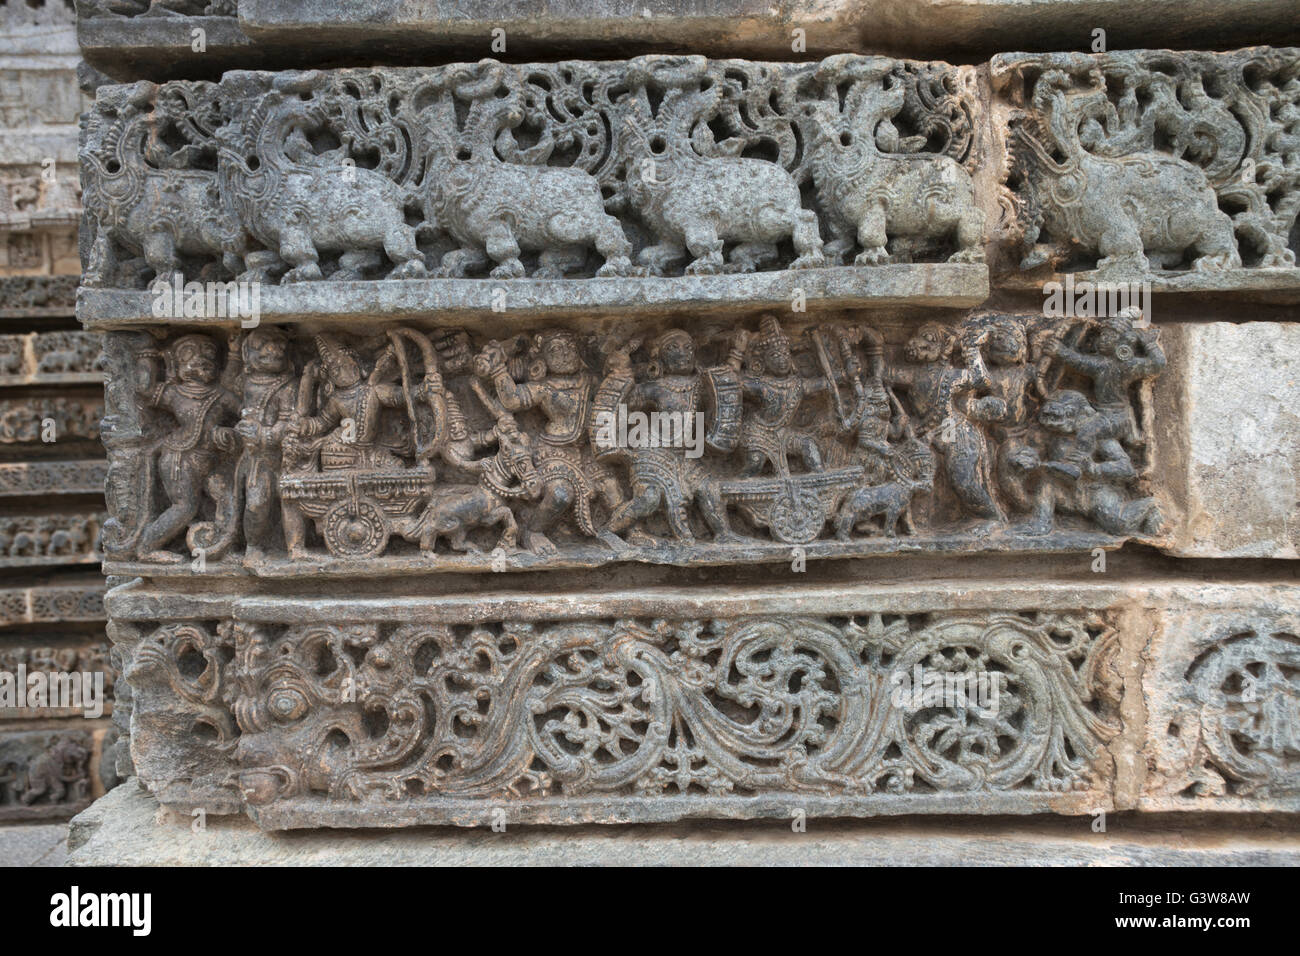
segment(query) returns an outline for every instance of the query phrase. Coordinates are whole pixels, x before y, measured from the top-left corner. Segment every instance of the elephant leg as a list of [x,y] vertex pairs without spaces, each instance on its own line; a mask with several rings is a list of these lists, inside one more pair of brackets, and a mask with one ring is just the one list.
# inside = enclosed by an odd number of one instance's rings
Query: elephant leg
[[956,233],[957,249],[949,258],[948,262],[978,263],[986,261],[983,246],[984,213],[980,210],[972,207],[962,210],[957,221]]
[[887,220],[884,207],[879,203],[873,203],[865,211],[858,224],[858,240],[864,250],[855,258],[854,264],[860,266],[882,265],[888,262],[887,239]]
[[594,238],[594,244],[598,253],[604,258],[605,262],[597,272],[597,276],[627,275],[634,272],[630,257],[632,246],[624,233],[618,220],[612,216],[602,215],[601,221]]
[[463,278],[469,270],[480,270],[487,266],[489,260],[485,250],[472,247],[464,247],[452,250],[443,255],[435,275],[442,278]]
[[378,267],[383,260],[377,249],[354,249],[343,253],[340,257],[339,268],[330,278],[339,281],[351,281],[363,279],[366,271]]
[[511,230],[503,223],[494,223],[485,234],[485,248],[488,256],[499,264],[490,273],[491,277],[503,279],[520,278],[525,275],[525,269],[519,258],[520,248]]
[[790,267],[791,269],[820,268],[827,266],[827,260],[823,250],[823,242],[820,235],[819,222],[815,213],[810,210],[800,209],[795,216],[795,221],[792,231],[792,241],[797,255]]
[[383,241],[384,250],[388,257],[398,265],[390,273],[389,278],[400,279],[415,279],[427,277],[427,270],[424,264],[423,257],[417,246],[415,230],[403,222],[399,222],[387,231]]
[[755,242],[738,244],[730,254],[730,262],[742,272],[754,272],[760,267],[775,260],[778,254],[777,246],[773,243]]
[[319,266],[319,256],[311,236],[306,229],[299,227],[291,227],[282,232],[280,238],[280,257],[292,266],[281,282],[315,281],[322,279],[323,275]]
[[566,273],[583,265],[586,259],[586,248],[580,245],[559,245],[547,249],[539,255],[539,265],[533,276],[540,278],[563,278]]
[[669,265],[678,261],[685,257],[686,253],[685,247],[679,243],[670,240],[666,240],[656,245],[644,248],[638,255],[638,260],[651,276],[662,276]]
[[724,263],[722,251],[724,243],[722,239],[718,237],[716,229],[708,222],[698,221],[689,226],[685,233],[685,244],[695,259],[686,268],[686,274],[691,275],[715,274],[723,270]]

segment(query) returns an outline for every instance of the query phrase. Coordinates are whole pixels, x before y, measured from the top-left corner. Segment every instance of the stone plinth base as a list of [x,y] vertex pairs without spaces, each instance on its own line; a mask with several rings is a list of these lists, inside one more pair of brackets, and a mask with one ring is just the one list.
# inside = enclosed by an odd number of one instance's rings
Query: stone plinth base
[[68,865],[288,865],[299,866],[432,865],[458,866],[591,865],[886,865],[1221,866],[1300,866],[1300,821],[1270,815],[1247,821],[1212,816],[1137,818],[1128,814],[1109,815],[1106,833],[1093,833],[1091,819],[981,819],[977,829],[966,819],[856,821],[808,818],[804,833],[793,832],[789,822],[776,820],[742,824],[712,823],[617,827],[510,827],[499,833],[488,828],[419,828],[393,832],[331,830],[285,834],[262,833],[244,817],[206,817],[204,829],[195,832],[192,821],[161,811],[156,800],[130,779],[72,820]]

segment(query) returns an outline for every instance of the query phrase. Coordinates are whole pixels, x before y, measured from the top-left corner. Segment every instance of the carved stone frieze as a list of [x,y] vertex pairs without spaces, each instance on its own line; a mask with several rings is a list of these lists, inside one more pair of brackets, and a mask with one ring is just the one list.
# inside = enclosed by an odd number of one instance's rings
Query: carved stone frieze
[[0,736],[0,822],[66,817],[90,804],[94,790],[90,766],[94,743],[90,732],[69,730],[11,733]]
[[0,385],[14,385],[97,382],[102,380],[101,338],[95,333],[75,331],[35,332],[18,335],[0,335]]
[[50,276],[16,276],[0,277],[0,318],[42,317],[49,316],[70,316],[74,314],[77,283],[77,275],[54,275]]
[[12,445],[50,443],[66,439],[94,440],[99,438],[99,424],[104,414],[104,403],[99,399],[45,395],[29,398],[0,398],[0,445]]
[[35,623],[48,623],[104,620],[104,587],[101,578],[90,583],[74,584],[39,584],[28,587],[0,588],[0,626]]
[[0,497],[16,497],[60,495],[102,495],[108,463],[102,460],[75,460],[70,461],[29,461],[0,463]]
[[1179,53],[1157,50],[1104,53],[1005,54],[990,62],[991,79],[1000,96],[996,105],[1016,223],[1010,237],[1018,247],[1019,269],[1096,270],[1098,278],[1168,280],[1158,288],[1235,288],[1252,280],[1242,274],[1295,269],[1297,248],[1295,229],[1300,193],[1300,50],[1261,47],[1226,53]]
[[[115,678],[115,671],[110,661],[111,647],[102,635],[98,640],[70,637],[53,644],[45,643],[49,637],[16,636],[0,635],[0,671],[8,675],[58,674],[103,675],[103,716],[111,715]],[[84,717],[86,707],[58,707],[0,706],[0,720],[25,720],[33,718]],[[15,687],[25,686],[15,680]]]
[[99,534],[105,517],[97,513],[48,513],[35,515],[0,516],[0,568],[90,563],[100,561]]
[[85,284],[130,289],[172,277],[279,281],[490,277],[496,280],[695,275],[913,262],[982,263],[983,214],[975,203],[970,170],[978,120],[970,70],[876,57],[835,56],[816,63],[790,64],[657,56],[610,63],[579,61],[518,66],[489,61],[428,69],[228,74],[220,83],[188,82],[101,87],[81,155],[92,240]]
[[1147,739],[1144,750],[1148,771],[1140,805],[1145,809],[1264,810],[1300,810],[1300,617],[1287,601],[1267,594],[1259,605],[1208,611],[1196,607],[1168,612],[1168,623],[1150,649],[1144,682],[1148,710]]
[[[745,615],[740,594],[714,617],[654,617],[674,598],[584,596],[568,603],[589,616],[556,616],[567,595],[510,601],[401,599],[393,602],[235,600],[199,619],[154,592],[140,592],[134,610],[116,614],[113,634],[130,689],[130,740],[135,771],[165,804],[227,812],[243,809],[265,828],[483,822],[499,807],[516,819],[555,823],[787,815],[794,806],[850,814],[950,812],[1088,812],[1110,804],[1108,743],[1119,730],[1118,638],[1104,611],[907,611],[850,595],[832,612],[811,591],[804,601],[773,592],[769,610]],[[142,619],[159,606],[172,607],[169,621]],[[699,608],[707,596],[680,595]]]
[[1166,364],[1157,333],[1130,313],[1108,320],[1055,320],[1033,315],[980,313],[954,324],[874,326],[849,320],[787,327],[771,315],[734,322],[704,322],[692,331],[658,326],[601,334],[555,329],[499,340],[461,330],[376,327],[363,334],[291,334],[270,327],[229,336],[109,334],[110,412],[103,429],[111,457],[104,545],[111,573],[197,572],[284,575],[309,567],[346,573],[593,566],[616,560],[711,564],[790,560],[792,546],[816,556],[922,551],[1087,549],[1160,536],[1161,514],[1144,477],[1150,470],[1148,385]]

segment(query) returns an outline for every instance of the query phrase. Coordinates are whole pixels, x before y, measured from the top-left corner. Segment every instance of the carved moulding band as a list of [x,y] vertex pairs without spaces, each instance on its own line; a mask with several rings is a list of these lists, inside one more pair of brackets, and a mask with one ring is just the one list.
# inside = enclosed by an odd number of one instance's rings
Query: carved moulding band
[[1109,607],[1118,595],[1070,588],[941,589],[777,588],[762,591],[636,591],[619,594],[494,594],[429,598],[187,597],[134,585],[113,592],[111,631],[131,693],[131,752],[140,779],[168,806],[248,813],[263,828],[488,824],[495,813],[517,822],[560,823],[652,821],[683,818],[926,813],[1087,813],[1111,807],[1113,764],[1108,747],[1120,730],[1122,613]]
[[110,574],[294,577],[307,571],[348,576],[598,567],[615,562],[714,565],[903,553],[1058,552],[1114,547],[1131,538],[1158,543],[1164,522],[1152,487],[1150,382],[1167,364],[1157,333],[1133,313],[1096,321],[988,311],[947,323],[783,322],[772,314],[738,320],[703,317],[686,329],[661,323],[623,323],[600,329],[550,328],[500,339],[459,328],[388,324],[315,334],[265,327],[227,337],[163,329],[108,334],[108,413],[102,431],[110,460],[103,544]]
[[[90,248],[82,285],[115,291],[202,280],[272,284],[412,281],[423,306],[471,312],[609,308],[638,302],[683,308],[727,302],[788,303],[794,298],[962,305],[987,295],[982,213],[971,180],[979,121],[972,68],[842,54],[810,63],[764,63],[685,56],[509,65],[489,61],[432,68],[227,74],[221,81],[101,86],[81,154]],[[120,319],[141,301],[91,295],[82,313],[89,321]],[[270,296],[276,318],[313,311],[311,292]],[[364,291],[346,286],[353,309],[374,311]]]

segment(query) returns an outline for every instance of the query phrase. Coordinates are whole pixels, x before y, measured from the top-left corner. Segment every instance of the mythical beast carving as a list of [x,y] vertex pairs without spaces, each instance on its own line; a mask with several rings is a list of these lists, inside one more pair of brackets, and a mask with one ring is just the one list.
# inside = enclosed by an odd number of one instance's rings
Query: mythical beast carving
[[[687,274],[709,274],[724,271],[724,242],[737,242],[731,254],[731,267],[748,272],[777,257],[776,243],[790,237],[797,255],[790,269],[826,266],[816,212],[803,208],[798,182],[778,164],[743,156],[702,154],[693,143],[693,128],[716,111],[724,92],[718,82],[706,82],[709,62],[702,57],[641,57],[627,64],[627,81],[632,90],[619,102],[627,110],[620,133],[627,150],[627,195],[632,208],[654,233],[659,243],[642,250],[638,259],[655,274],[661,274],[667,264],[682,259],[687,249],[695,259],[686,267]],[[657,109],[652,107],[651,90],[659,100]],[[715,151],[725,153],[728,147],[715,144]]]
[[[488,60],[475,67],[430,78],[413,95],[419,117],[415,124],[427,153],[424,186],[425,222],[447,231],[460,245],[443,257],[438,274],[460,278],[470,269],[497,263],[490,274],[496,278],[518,278],[526,273],[519,253],[524,250],[540,252],[537,278],[557,278],[584,264],[588,248],[593,246],[605,260],[596,276],[625,275],[633,271],[629,257],[632,247],[618,220],[604,210],[600,184],[589,172],[577,167],[555,167],[543,165],[558,142],[551,131],[521,157],[528,163],[504,162],[497,154],[498,145],[516,155],[520,152],[509,132],[524,122],[526,109],[520,90],[501,64]],[[470,119],[463,134],[457,136],[456,99],[469,102]],[[532,116],[536,124],[545,117]]]
[[[216,258],[231,272],[239,271],[242,246],[239,224],[224,209],[218,187],[211,130],[217,115],[212,84],[169,84],[165,89],[144,81],[104,90],[88,122],[87,144],[81,155],[85,185],[84,200],[92,227],[92,244],[82,283],[91,287],[119,283],[119,270],[139,269],[140,262],[121,262],[123,249],[144,262],[157,279],[168,281],[183,273],[181,256]],[[173,139],[180,138],[184,145],[175,146]]]
[[381,249],[395,264],[388,277],[397,279],[422,278],[427,272],[411,226],[406,222],[404,208],[414,200],[411,191],[374,170],[362,167],[351,155],[352,137],[345,131],[340,147],[318,153],[309,135],[325,126],[337,104],[332,90],[321,90],[319,73],[290,73],[276,76],[271,89],[260,97],[249,120],[240,126],[228,124],[216,131],[220,144],[219,174],[224,194],[252,235],[275,255],[248,259],[246,278],[262,279],[279,260],[290,267],[282,282],[319,280],[324,277],[320,264],[321,252],[339,252],[339,269],[330,276],[336,280],[359,279],[382,263]]
[[[969,173],[952,157],[925,152],[926,137],[902,137],[892,121],[903,110],[908,90],[900,78],[891,75],[895,61],[842,55],[825,59],[813,74],[825,91],[823,98],[808,103],[810,165],[824,219],[835,237],[823,250],[836,264],[853,248],[855,238],[863,248],[854,261],[856,265],[880,265],[890,260],[887,242],[892,239],[935,242],[955,238],[957,247],[948,262],[982,262],[984,215],[974,203],[974,188]],[[835,91],[842,84],[849,84],[842,112]]]

